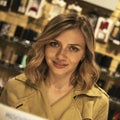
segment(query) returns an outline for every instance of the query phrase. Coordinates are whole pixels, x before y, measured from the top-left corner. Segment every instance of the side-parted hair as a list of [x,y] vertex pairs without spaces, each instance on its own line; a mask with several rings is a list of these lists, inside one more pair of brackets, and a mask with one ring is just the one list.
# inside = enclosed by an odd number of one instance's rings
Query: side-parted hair
[[98,80],[99,76],[99,71],[95,61],[95,44],[94,33],[91,25],[89,22],[89,21],[86,16],[82,15],[73,14],[69,13],[71,14],[61,14],[57,16],[48,22],[49,23],[45,26],[38,39],[33,45],[31,49],[29,50],[27,60],[25,71],[25,73],[27,77],[31,82],[35,84],[38,84],[42,81],[40,80],[45,80],[48,72],[48,66],[45,60],[45,49],[47,42],[48,44],[50,40],[53,39],[59,35],[64,31],[70,29],[78,28],[82,33],[85,39],[86,46],[85,49],[85,56],[83,60],[81,61],[80,62],[71,77],[71,84],[73,84],[75,86],[81,87],[82,84],[82,90],[89,90],[92,86]]

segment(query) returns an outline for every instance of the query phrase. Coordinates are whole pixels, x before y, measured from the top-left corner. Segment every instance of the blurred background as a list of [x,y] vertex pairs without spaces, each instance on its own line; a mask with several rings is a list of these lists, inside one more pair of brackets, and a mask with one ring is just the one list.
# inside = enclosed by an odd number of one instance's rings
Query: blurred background
[[96,62],[99,66],[101,70],[100,78],[97,83],[101,87],[109,94],[110,98],[109,120],[120,120],[120,63],[120,0],[99,0],[101,1],[95,0],[0,0],[0,94],[8,81],[11,78],[23,72],[26,65],[27,51],[31,48],[32,44],[36,41],[40,34],[42,29],[48,21],[58,14],[72,12],[70,13],[83,14],[89,17],[90,22],[93,27],[94,31],[94,35],[97,42],[95,51],[96,57]]

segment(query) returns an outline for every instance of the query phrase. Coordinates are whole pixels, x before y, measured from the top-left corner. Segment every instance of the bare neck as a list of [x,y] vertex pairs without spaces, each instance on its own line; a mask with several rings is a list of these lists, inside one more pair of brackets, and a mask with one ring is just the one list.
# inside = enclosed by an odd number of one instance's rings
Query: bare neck
[[61,89],[65,90],[64,89],[72,87],[71,83],[70,82],[70,76],[61,76],[49,75],[46,80],[46,85],[50,87],[53,87],[59,90],[63,90]]

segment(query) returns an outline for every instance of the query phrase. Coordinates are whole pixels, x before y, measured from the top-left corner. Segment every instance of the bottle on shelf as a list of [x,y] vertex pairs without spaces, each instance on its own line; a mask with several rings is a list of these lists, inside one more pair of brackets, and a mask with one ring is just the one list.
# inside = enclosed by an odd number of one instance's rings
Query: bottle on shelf
[[70,4],[70,6],[69,4],[66,10],[67,13],[72,13],[81,14],[82,12],[82,7],[81,7],[78,5],[74,4]]
[[49,20],[58,15],[65,12],[66,2],[63,0],[52,0],[50,10],[48,14],[48,18],[47,19]]
[[29,0],[16,0],[18,1],[14,0],[12,1],[11,10],[12,11],[18,13],[24,14],[25,13],[28,1]]
[[111,42],[116,45],[120,45],[120,21],[118,20],[117,20],[114,25],[112,32],[111,31],[110,42]]
[[94,29],[95,30],[98,19],[99,16],[96,12],[92,11],[93,12],[89,12],[88,15],[87,15],[89,20],[91,24]]
[[113,28],[114,23],[113,25],[113,20],[112,19],[103,17],[99,17],[97,23],[95,30],[95,39],[101,42],[106,43],[108,42],[110,35],[111,32]]
[[9,10],[10,6],[12,1],[10,0],[0,0],[0,10],[7,11]]
[[3,21],[1,21],[0,24],[1,24],[0,27],[0,37],[4,37],[7,38],[7,37],[10,32],[11,24],[7,22]]
[[2,59],[2,48],[0,46],[0,62]]
[[120,63],[119,63],[114,73],[113,72],[113,77],[116,79],[120,80]]

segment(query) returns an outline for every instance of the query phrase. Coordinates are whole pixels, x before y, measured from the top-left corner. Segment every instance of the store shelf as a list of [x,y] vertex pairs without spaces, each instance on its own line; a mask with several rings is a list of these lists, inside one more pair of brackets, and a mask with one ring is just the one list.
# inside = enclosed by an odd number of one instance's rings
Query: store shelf
[[0,47],[5,48],[7,46],[9,46],[13,48],[16,52],[20,54],[27,53],[28,49],[30,49],[32,44],[31,42],[26,40],[20,41],[16,40],[18,41],[11,40],[9,39],[5,40],[0,38]]
[[4,63],[3,61],[0,61],[0,77],[4,76],[3,75],[3,74],[9,76],[7,77],[12,76],[14,76],[21,73],[22,71],[17,65],[13,65],[8,63]]
[[[114,52],[116,50],[120,51],[120,47],[120,46],[116,46],[112,44],[108,43],[102,43],[97,41],[96,43],[96,47],[95,51],[102,54],[112,57],[112,58],[117,60],[120,61],[120,52],[116,55]],[[111,51],[110,52],[110,50],[111,50]]]
[[24,15],[18,14],[14,12],[8,11],[10,12],[0,11],[0,16],[3,16],[1,17],[0,18],[0,20],[3,21],[8,22],[14,25],[18,25],[19,24],[21,26],[26,27],[28,22],[29,17]]

